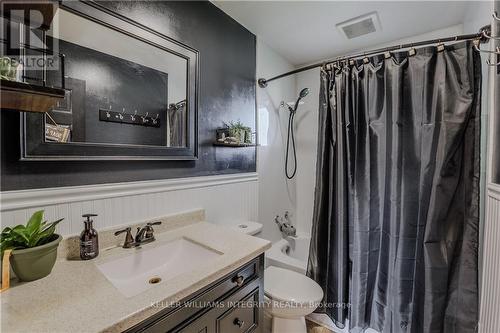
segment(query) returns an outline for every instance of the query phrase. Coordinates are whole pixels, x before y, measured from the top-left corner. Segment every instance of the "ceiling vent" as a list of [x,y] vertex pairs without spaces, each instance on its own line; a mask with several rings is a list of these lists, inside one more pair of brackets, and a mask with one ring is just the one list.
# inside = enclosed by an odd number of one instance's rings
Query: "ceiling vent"
[[345,38],[350,39],[356,38],[362,36],[381,30],[380,22],[378,16],[376,12],[372,12],[340,23],[335,26],[341,31],[341,32]]

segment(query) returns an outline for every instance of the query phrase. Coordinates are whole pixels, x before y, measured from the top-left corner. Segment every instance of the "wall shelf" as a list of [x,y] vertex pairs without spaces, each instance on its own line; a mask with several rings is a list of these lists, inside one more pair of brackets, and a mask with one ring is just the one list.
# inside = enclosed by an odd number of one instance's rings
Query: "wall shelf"
[[216,146],[229,147],[234,148],[251,147],[255,147],[256,145],[252,143],[239,143],[235,144],[220,142],[214,142],[213,145]]
[[15,110],[25,112],[48,112],[55,106],[58,101],[62,100],[65,96],[65,90],[61,89],[28,84],[27,83],[5,80],[2,79],[0,87],[1,95],[1,108]]

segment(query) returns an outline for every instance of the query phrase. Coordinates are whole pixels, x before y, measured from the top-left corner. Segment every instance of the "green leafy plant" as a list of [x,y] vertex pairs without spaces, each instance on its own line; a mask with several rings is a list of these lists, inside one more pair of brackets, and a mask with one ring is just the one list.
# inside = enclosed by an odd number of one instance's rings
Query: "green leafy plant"
[[18,65],[17,61],[8,57],[1,57],[0,60],[0,77],[1,79],[10,80],[15,80],[16,76],[16,69]]
[[239,120],[235,122],[231,121],[228,123],[230,124],[224,123],[225,126],[228,130],[230,137],[235,137],[241,142],[251,143],[251,128],[247,126],[246,126]]
[[54,235],[57,224],[61,222],[63,219],[48,223],[47,221],[43,221],[44,210],[41,210],[34,213],[29,220],[26,225],[18,225],[12,228],[10,227],[6,227],[2,230],[0,238],[0,248],[2,255],[4,250],[9,249],[19,249],[32,248],[38,246],[43,245],[52,241],[57,237]]

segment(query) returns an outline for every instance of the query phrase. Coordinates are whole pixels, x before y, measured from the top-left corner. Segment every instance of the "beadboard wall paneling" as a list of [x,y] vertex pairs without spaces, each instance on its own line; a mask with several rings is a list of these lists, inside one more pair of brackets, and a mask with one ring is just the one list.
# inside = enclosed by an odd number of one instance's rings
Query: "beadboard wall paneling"
[[487,210],[486,221],[484,228],[483,251],[482,291],[481,295],[480,316],[480,332],[489,333],[498,332],[500,325],[500,264],[499,260],[500,256],[500,185],[490,185],[488,189],[488,196],[486,210]]
[[[104,198],[98,195],[102,195],[103,187],[76,187],[84,192],[80,200],[75,200],[74,196],[66,202],[35,206],[31,204],[23,208],[7,209],[0,207],[2,227],[25,223],[32,213],[40,209],[45,209],[45,216],[49,220],[65,217],[64,221],[59,226],[58,232],[64,236],[79,233],[83,227],[83,219],[81,215],[87,213],[95,213],[100,215],[94,219],[97,230],[126,224],[137,223],[145,220],[200,208],[205,209],[207,221],[218,223],[229,223],[233,221],[254,220],[258,219],[258,180],[256,174],[252,178],[247,174],[238,181],[234,176],[196,177],[188,184],[180,185],[178,180],[172,180],[169,188],[169,183],[163,183],[164,188],[160,190],[156,188],[149,193],[144,190],[140,193],[134,194],[125,191],[123,187],[113,196],[109,191]],[[35,197],[30,191],[23,191],[24,197],[18,200],[24,200],[26,206],[26,197]],[[10,199],[7,206],[14,207],[23,207]],[[1,197],[9,196],[15,193],[3,192]],[[91,189],[95,189],[95,195],[92,199]],[[195,186],[195,180],[199,181],[200,186]],[[126,186],[123,184],[113,184],[112,186]],[[56,189],[70,191],[72,188]],[[49,195],[52,189],[45,189]],[[206,185],[209,178],[210,184]]]
[[[481,287],[480,310],[479,327],[478,332],[483,333],[495,333],[500,331],[500,214],[500,174],[499,169],[500,157],[499,158],[500,148],[498,139],[500,135],[500,72],[496,67],[492,67],[490,71],[489,96],[489,146],[487,159],[489,164],[488,167],[488,178],[489,183],[487,187],[486,202],[486,210],[485,221],[483,229],[483,237],[481,245]],[[492,18],[492,36],[500,36],[500,23]],[[491,12],[500,13],[500,1],[495,1],[491,3],[492,5]],[[492,41],[490,47],[493,51],[495,47],[500,46],[500,41]],[[491,61],[496,62],[495,58],[491,57]],[[486,57],[482,59],[485,61]]]

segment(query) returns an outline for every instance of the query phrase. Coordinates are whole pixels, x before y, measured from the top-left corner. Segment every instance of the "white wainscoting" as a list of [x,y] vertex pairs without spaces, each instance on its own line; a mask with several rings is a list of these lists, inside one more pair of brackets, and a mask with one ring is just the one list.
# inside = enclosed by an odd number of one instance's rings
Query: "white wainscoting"
[[482,255],[483,259],[482,266],[481,298],[480,313],[480,327],[479,332],[489,333],[500,332],[500,185],[493,185],[489,184],[487,192],[486,215],[486,221],[484,227],[484,236],[482,248]]
[[44,209],[48,221],[63,217],[66,219],[59,225],[59,234],[70,235],[79,233],[83,227],[81,214],[94,213],[100,215],[94,219],[97,230],[115,226],[140,222],[145,220],[199,208],[205,209],[207,221],[218,223],[226,223],[232,220],[256,220],[258,216],[258,178],[257,173],[238,174],[151,181],[82,186],[1,192],[0,204],[1,222],[2,227],[24,223],[35,210]]

